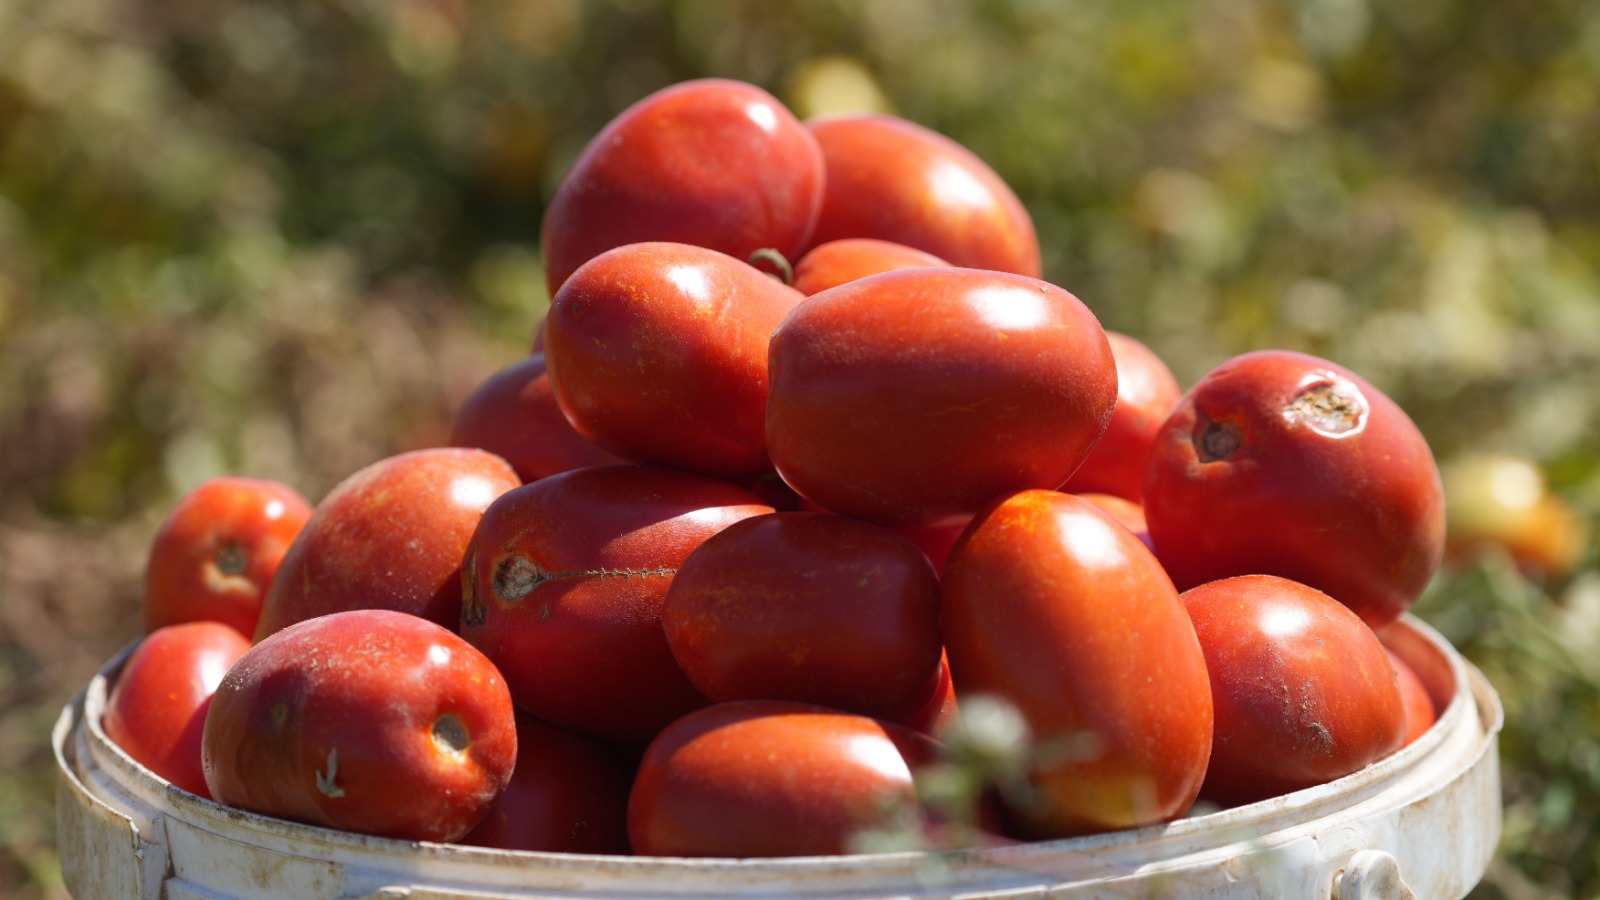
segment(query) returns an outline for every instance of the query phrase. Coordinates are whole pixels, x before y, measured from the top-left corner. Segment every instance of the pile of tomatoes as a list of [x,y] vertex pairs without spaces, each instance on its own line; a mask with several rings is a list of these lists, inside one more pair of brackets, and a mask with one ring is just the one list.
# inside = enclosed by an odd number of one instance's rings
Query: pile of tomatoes
[[[1048,839],[1172,821],[1202,801],[1229,807],[1328,782],[1391,754],[1432,724],[1435,702],[1374,634],[1412,604],[1439,564],[1444,540],[1440,478],[1423,436],[1396,405],[1357,375],[1327,360],[1270,349],[1227,360],[1184,393],[1157,355],[1128,336],[1105,333],[1082,301],[1040,278],[1038,241],[1024,206],[985,163],[949,139],[894,116],[835,117],[802,123],[763,90],[712,79],[680,84],[639,101],[596,136],[552,198],[540,236],[553,300],[530,356],[487,379],[461,408],[450,446],[375,461],[312,506],[285,485],[221,478],[185,496],[156,535],[146,576],[145,639],[120,672],[103,726],[129,754],[181,788],[270,816],[391,837],[533,850],[685,856],[847,854],[871,834],[908,829],[932,844]],[[963,808],[939,802],[926,773],[949,770],[988,720],[1017,724],[1006,777],[980,782]]]

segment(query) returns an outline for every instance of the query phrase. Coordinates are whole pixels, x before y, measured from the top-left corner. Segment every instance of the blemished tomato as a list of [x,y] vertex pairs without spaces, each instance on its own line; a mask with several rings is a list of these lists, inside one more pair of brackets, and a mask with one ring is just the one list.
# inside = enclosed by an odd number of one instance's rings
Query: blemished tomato
[[251,646],[249,639],[231,626],[219,622],[195,621],[160,627],[147,635],[125,662],[108,699],[102,723],[106,735],[136,761],[183,790],[210,799],[202,767],[201,740],[205,719],[213,694],[226,672]]
[[576,430],[597,444],[632,461],[684,469],[718,477],[749,478],[771,471],[764,438],[764,411],[768,393],[768,346],[774,329],[804,296],[743,262],[712,250],[675,243],[642,243],[613,249],[586,263],[569,278],[556,295],[546,319],[546,358],[550,381],[561,408]]
[[264,605],[255,634],[257,641],[291,624],[328,613],[357,609],[391,609],[410,613],[453,628],[461,615],[461,560],[482,513],[494,499],[522,482],[503,458],[477,449],[440,448],[407,452],[370,464],[334,488],[322,501],[286,555]]
[[1073,295],[1043,281],[1005,273],[954,268],[898,270],[862,279],[815,295],[794,309],[772,336],[766,427],[768,449],[779,474],[803,497],[827,510],[887,526],[959,526],[995,498],[1028,488],[1057,488],[1077,468],[1109,421],[1116,396],[1116,372],[1111,350],[1093,314]]
[[814,246],[794,265],[793,288],[808,296],[830,288],[875,274],[905,268],[948,267],[949,263],[933,255],[902,244],[868,238],[846,238]]
[[629,850],[626,825],[627,799],[631,784],[631,771],[624,770],[613,757],[612,750],[597,739],[545,722],[519,710],[516,714],[517,756],[511,779],[480,824],[458,842],[466,845],[508,850],[600,854],[626,854]]
[[536,353],[501,369],[479,385],[460,407],[449,438],[453,446],[479,448],[505,458],[524,483],[576,468],[621,464],[626,461],[598,447],[575,431],[562,413],[552,391],[542,353]]
[[812,240],[812,247],[843,238],[872,238],[899,243],[928,252],[956,266],[999,270],[1032,277],[1041,275],[1040,246],[1030,215],[1011,188],[982,160],[956,141],[915,123],[889,115],[820,117],[806,123],[820,146],[826,166],[825,197]]
[[773,512],[752,494],[732,485],[685,473],[636,465],[573,470],[509,491],[485,511],[464,563],[465,594],[460,632],[501,668],[518,706],[546,720],[590,734],[622,740],[646,741],[677,717],[707,703],[675,662],[662,627],[662,603],[678,567],[701,542],[738,520]]
[[413,615],[389,610],[365,609],[327,615],[291,626],[262,640],[239,660],[218,686],[204,727],[203,754],[206,781],[217,802],[263,814],[326,827],[409,840],[454,841],[477,826],[509,779],[516,756],[516,732],[511,698],[496,668],[479,652],[449,630]]
[[950,556],[941,583],[941,613],[953,683],[963,699],[987,693],[1014,705],[1042,746],[1057,745],[1057,752],[1041,754],[1032,771],[1032,796],[1016,810],[1031,837],[1048,838],[1134,827],[1174,819],[1188,810],[1200,788],[1212,744],[1212,703],[1204,656],[1175,588],[1150,552],[1133,534],[1086,501],[1050,490],[1032,490],[1008,497],[978,514]]
[[295,489],[275,481],[237,477],[221,477],[206,482],[185,495],[169,513],[152,542],[144,579],[143,621],[146,634],[167,625],[203,620],[223,622],[248,637],[254,633],[265,595],[288,548],[313,512],[311,506]]
[[807,245],[822,204],[824,169],[821,151],[811,133],[774,97],[754,85],[722,79],[703,79],[676,84],[644,98],[617,116],[592,140],[564,178],[546,210],[541,229],[541,244],[549,291],[553,295],[579,266],[608,249],[644,241],[670,241],[703,246],[746,261],[756,250],[771,248],[795,260]]
[[1437,720],[1437,710],[1424,684],[1414,670],[1394,652],[1386,647],[1386,651],[1395,671],[1404,711],[1405,728],[1404,747],[1409,745],[1428,731]]
[[662,619],[667,641],[679,665],[703,695],[716,702],[765,699],[806,702],[876,717],[889,717],[922,706],[939,679],[942,640],[938,623],[937,575],[927,557],[909,540],[881,527],[825,513],[791,512],[758,516],[734,523],[706,540],[682,563],[666,595]]
[[809,705],[771,701],[745,701],[715,705],[688,715],[663,730],[646,751],[629,800],[628,823],[634,853],[644,855],[700,857],[765,857],[845,854],[864,833],[917,822],[918,804],[912,769],[932,757],[933,747],[924,735],[871,718]]
[[1146,470],[1156,436],[1169,413],[1182,397],[1181,387],[1163,360],[1141,342],[1120,333],[1106,332],[1117,369],[1117,394],[1116,405],[1107,428],[1083,462],[1061,488],[1064,492],[1078,494],[1097,493],[1114,495],[1137,503],[1141,501]]
[[1390,755],[1401,747],[1405,733],[1404,711],[1394,669],[1380,640],[1352,611],[1320,591],[1276,576],[1248,575],[1214,581],[1188,591],[1182,596],[1205,654],[1215,712],[1215,739],[1201,796],[1225,806],[1249,803],[1332,781]]
[[1144,508],[1157,554],[1181,590],[1237,574],[1272,574],[1300,582],[1334,596],[1375,629],[1399,617],[1413,603],[1439,566],[1444,546],[1444,512],[1440,476],[1427,443],[1414,424],[1394,402],[1352,372],[1326,360],[1290,351],[1266,350],[1232,358],[1202,378],[1171,413],[1157,437],[1147,474]]

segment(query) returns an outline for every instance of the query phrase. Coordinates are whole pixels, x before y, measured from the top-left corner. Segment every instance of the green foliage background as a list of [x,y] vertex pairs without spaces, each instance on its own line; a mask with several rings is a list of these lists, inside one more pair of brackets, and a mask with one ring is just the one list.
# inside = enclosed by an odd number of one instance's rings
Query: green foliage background
[[[0,889],[2,896],[58,896],[47,729],[63,702],[136,629],[142,553],[158,521],[181,492],[218,473],[285,479],[314,499],[344,475],[392,451],[440,442],[458,401],[485,375],[522,354],[546,303],[535,238],[544,199],[586,140],[626,104],[675,80],[712,75],[752,80],[802,108],[819,61],[842,57],[873,77],[891,109],[967,144],[1013,184],[1036,218],[1048,277],[1082,297],[1107,326],[1145,339],[1187,384],[1230,355],[1271,345],[1306,350],[1354,367],[1416,417],[1442,461],[1474,450],[1513,453],[1543,465],[1554,491],[1586,518],[1600,505],[1600,2],[1585,0],[1371,2],[1367,0],[1080,0],[818,0],[794,3],[639,0],[295,0],[170,4],[130,0],[0,0]],[[1600,581],[1591,544],[1577,573],[1548,584],[1526,581],[1500,556],[1446,574],[1419,608],[1487,671],[1505,700],[1506,840],[1482,896],[1596,896],[1600,887]]]

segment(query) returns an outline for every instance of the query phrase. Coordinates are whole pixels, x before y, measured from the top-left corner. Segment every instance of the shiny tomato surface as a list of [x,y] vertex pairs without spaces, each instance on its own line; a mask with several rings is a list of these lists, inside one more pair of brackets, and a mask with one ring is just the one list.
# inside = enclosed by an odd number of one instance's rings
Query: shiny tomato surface
[[807,245],[822,205],[824,165],[815,137],[777,100],[755,85],[720,79],[702,79],[673,85],[644,98],[617,116],[592,140],[564,178],[546,210],[540,231],[549,292],[553,295],[579,266],[608,249],[644,241],[671,241],[703,246],[746,261],[757,249],[772,248],[796,260]]
[[454,841],[476,826],[509,780],[516,757],[516,732],[511,698],[497,670],[485,657],[448,629],[415,616],[390,610],[366,609],[337,613],[295,624],[262,640],[239,660],[219,685],[205,723],[203,751],[206,782],[217,802],[272,816],[331,828],[410,840]]
[[964,269],[906,269],[875,275],[817,294],[800,305],[780,325],[771,342],[771,384],[766,419],[768,449],[780,475],[802,496],[826,510],[888,526],[959,526],[990,501],[1021,489],[1058,487],[1076,469],[1110,419],[1116,396],[1116,372],[1111,350],[1093,314],[1072,294],[1042,281],[1004,273]]
[[1412,421],[1393,401],[1352,372],[1326,360],[1290,351],[1270,350],[1246,354],[1223,363],[1196,383],[1164,424],[1154,445],[1145,488],[1145,513],[1158,555],[1181,590],[1237,574],[1272,574],[1300,582],[1332,595],[1376,628],[1399,617],[1415,600],[1439,566],[1445,544],[1441,478],[1427,443]]
[[826,194],[811,246],[845,238],[872,238],[899,243],[931,253],[955,266],[998,270],[1034,277],[1041,275],[1040,247],[1031,217],[1012,189],[984,161],[956,141],[923,126],[889,115],[853,115],[812,119],[806,123],[820,146],[826,165]]
[[205,482],[181,498],[159,528],[152,543],[145,572],[142,614],[146,633],[167,625],[202,620],[223,622],[248,637],[254,633],[266,593],[288,548],[312,514],[312,507],[295,489],[275,481],[237,477],[221,477]]
[[1177,381],[1163,360],[1141,342],[1120,333],[1106,332],[1117,369],[1117,401],[1108,426],[1079,468],[1060,489],[1075,494],[1093,493],[1110,494],[1138,503],[1142,500],[1143,485],[1154,441],[1168,414],[1182,398],[1183,393]]
[[249,639],[229,625],[217,622],[199,621],[160,627],[147,635],[125,662],[109,697],[101,723],[106,735],[132,758],[181,789],[210,799],[202,768],[201,741],[206,714],[216,688],[228,670],[251,647]]
[[954,686],[962,697],[989,694],[1016,706],[1041,746],[1056,746],[1056,752],[1040,754],[1034,764],[1032,797],[1017,810],[1031,837],[1055,837],[1134,827],[1173,819],[1188,811],[1200,787],[1213,740],[1211,692],[1200,644],[1173,585],[1150,552],[1133,534],[1088,502],[1053,490],[1021,492],[992,505],[975,519],[946,564],[941,586],[942,623]]
[[289,550],[265,602],[256,633],[257,641],[291,624],[328,613],[356,609],[392,609],[414,614],[453,628],[461,613],[461,560],[482,513],[496,497],[522,482],[503,458],[477,449],[442,448],[408,452],[382,460],[353,474],[328,494]]
[[1215,740],[1201,796],[1225,806],[1248,803],[1324,783],[1349,774],[1400,749],[1405,735],[1404,711],[1394,669],[1380,640],[1353,612],[1321,592],[1281,577],[1257,575],[1222,579],[1188,591],[1182,596],[1205,654],[1215,711]]
[[821,244],[808,251],[794,266],[793,288],[808,296],[833,287],[875,274],[905,268],[946,267],[949,263],[933,255],[902,244],[868,238],[846,238]]
[[773,512],[742,488],[687,473],[633,466],[573,470],[508,492],[488,509],[467,553],[461,633],[501,668],[518,706],[546,720],[597,736],[636,741],[648,740],[670,721],[708,702],[681,671],[669,648],[662,624],[662,604],[676,572],[693,550],[713,534],[742,519]]
[[572,469],[624,463],[623,459],[601,449],[575,431],[559,408],[549,382],[543,353],[535,353],[496,372],[478,386],[459,408],[450,436],[451,446],[480,448],[506,459],[524,483]]

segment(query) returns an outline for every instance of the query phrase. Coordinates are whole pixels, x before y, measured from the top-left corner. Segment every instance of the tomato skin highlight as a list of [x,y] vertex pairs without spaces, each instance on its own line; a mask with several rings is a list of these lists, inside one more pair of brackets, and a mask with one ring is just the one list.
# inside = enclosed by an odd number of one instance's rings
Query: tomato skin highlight
[[991,694],[1017,707],[1037,740],[1065,748],[1066,760],[1035,764],[1032,802],[1019,811],[1030,837],[1049,838],[1128,828],[1174,819],[1188,810],[1200,789],[1212,743],[1211,690],[1200,645],[1174,587],[1150,552],[1133,534],[1090,503],[1059,492],[1034,489],[1000,500],[978,515],[947,561],[941,586],[941,612],[952,678],[961,698]]
[[1267,350],[1234,357],[1200,379],[1173,411],[1158,434],[1145,482],[1145,513],[1156,552],[1181,590],[1239,574],[1272,574],[1317,588],[1350,607],[1374,629],[1398,618],[1417,598],[1439,566],[1445,545],[1441,478],[1425,439],[1400,407],[1357,375],[1327,360],[1289,351]]
[[1395,670],[1380,640],[1352,611],[1318,590],[1275,576],[1253,575],[1218,580],[1187,591],[1182,597],[1205,653],[1216,717],[1216,733],[1202,797],[1226,806],[1249,803],[1332,781],[1392,754],[1404,744],[1406,722]]

